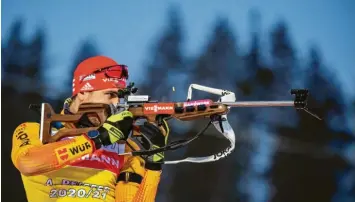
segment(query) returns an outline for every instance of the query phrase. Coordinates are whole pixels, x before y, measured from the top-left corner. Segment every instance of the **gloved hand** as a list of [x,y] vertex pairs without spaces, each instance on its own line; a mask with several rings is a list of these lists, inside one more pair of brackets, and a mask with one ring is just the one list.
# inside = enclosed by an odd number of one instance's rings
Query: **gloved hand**
[[95,142],[96,149],[99,149],[102,145],[107,146],[105,145],[110,145],[120,140],[126,140],[130,133],[131,133],[133,126],[133,115],[131,112],[127,111],[123,111],[119,113],[112,115],[106,120],[102,126],[98,128],[98,130],[88,132],[88,136]]
[[[162,120],[162,125],[159,127],[151,123],[147,122],[140,126],[139,127],[140,132],[142,137],[136,137],[134,141],[141,147],[146,150],[148,150],[160,148],[166,146],[169,133],[169,128],[167,122],[164,120]],[[147,169],[156,170],[161,170],[162,165],[161,164],[164,160],[164,152],[160,152],[149,156],[143,156],[146,161],[145,166]]]

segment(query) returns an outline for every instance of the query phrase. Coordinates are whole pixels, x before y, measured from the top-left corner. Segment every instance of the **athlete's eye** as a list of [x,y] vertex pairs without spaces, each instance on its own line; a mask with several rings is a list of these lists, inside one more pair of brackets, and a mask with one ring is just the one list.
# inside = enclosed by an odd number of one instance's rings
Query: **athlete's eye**
[[110,99],[118,97],[118,93],[116,92],[108,92],[104,94],[109,95]]

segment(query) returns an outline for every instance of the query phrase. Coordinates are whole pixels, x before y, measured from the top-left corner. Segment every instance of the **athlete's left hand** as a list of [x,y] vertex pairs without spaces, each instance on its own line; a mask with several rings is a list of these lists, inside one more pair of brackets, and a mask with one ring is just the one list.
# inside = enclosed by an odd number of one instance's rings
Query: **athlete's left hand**
[[[144,137],[138,138],[136,138],[135,142],[140,144],[140,147],[143,147],[144,150],[148,150],[160,148],[166,146],[169,133],[169,127],[166,121],[162,119],[162,125],[158,126],[154,123],[145,122],[143,125],[139,126],[139,130],[141,134]],[[164,160],[164,152],[161,152],[148,156],[145,157],[146,161],[146,165],[145,165],[147,169],[158,170],[162,169],[161,168],[161,164]]]

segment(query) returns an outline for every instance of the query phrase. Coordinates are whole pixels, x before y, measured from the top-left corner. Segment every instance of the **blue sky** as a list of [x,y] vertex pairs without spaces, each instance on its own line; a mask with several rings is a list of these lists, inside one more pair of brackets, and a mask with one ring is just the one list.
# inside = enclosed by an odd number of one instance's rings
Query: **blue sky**
[[13,21],[20,17],[25,19],[26,37],[30,37],[38,26],[45,26],[47,33],[47,47],[49,59],[48,64],[57,70],[56,72],[48,71],[48,78],[58,86],[61,81],[56,73],[70,65],[80,42],[86,38],[91,38],[95,40],[101,52],[114,58],[119,62],[128,64],[131,70],[131,80],[138,80],[145,76],[139,73],[139,69],[144,66],[144,62],[148,59],[151,46],[166,22],[167,10],[170,3],[179,3],[182,14],[183,25],[186,32],[184,48],[186,55],[194,55],[198,53],[207,41],[213,24],[218,16],[228,17],[237,36],[239,44],[245,47],[249,41],[249,24],[248,11],[252,8],[258,9],[261,14],[262,34],[267,34],[274,22],[281,18],[287,21],[296,47],[299,55],[306,56],[307,48],[313,43],[317,44],[322,51],[323,58],[326,64],[333,68],[343,81],[346,90],[350,90],[355,84],[352,78],[355,76],[354,66],[355,62],[355,23],[351,20],[355,18],[355,0],[301,0],[295,1],[287,0],[235,0],[213,1],[193,0],[195,1],[181,0],[130,1],[108,0],[104,1],[84,0],[72,1],[68,0],[54,1],[35,0],[31,1],[23,0],[2,0],[2,39],[8,36],[10,26]]

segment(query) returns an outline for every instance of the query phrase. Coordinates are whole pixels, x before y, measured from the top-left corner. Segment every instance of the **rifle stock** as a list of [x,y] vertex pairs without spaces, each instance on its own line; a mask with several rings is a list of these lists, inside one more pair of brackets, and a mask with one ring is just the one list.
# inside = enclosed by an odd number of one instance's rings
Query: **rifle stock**
[[184,107],[184,103],[180,102],[175,104],[177,105],[176,106],[185,109],[184,113],[176,113],[171,116],[175,118],[182,121],[188,121],[203,118],[208,118],[212,115],[220,115],[224,114],[228,112],[228,108],[226,105],[213,103],[212,100],[208,100],[210,104],[194,105],[186,107]]
[[[42,103],[41,124],[41,139],[44,144],[57,141],[64,137],[81,135],[91,130],[94,130],[103,124],[108,114],[110,109],[109,105],[104,104],[88,103],[80,105],[79,110],[76,114],[59,114],[55,113],[51,105],[47,103]],[[150,122],[155,122],[159,121],[157,117],[161,116],[173,118],[183,121],[188,121],[197,119],[210,117],[212,115],[219,115],[224,114],[228,111],[228,107],[226,105],[213,103],[212,100],[208,100],[208,104],[199,104],[201,105],[194,104],[186,106],[186,102],[168,103],[145,103],[128,105],[127,110],[131,112],[135,119],[143,118]],[[52,134],[51,129],[53,122],[71,123],[74,124],[80,120],[85,113],[98,118],[97,124],[95,127],[81,128],[67,128],[59,130],[56,134]]]
[[[133,131],[133,136],[127,139],[126,142],[129,146],[134,148],[132,152],[126,152],[119,155],[150,155],[154,153],[176,149],[185,146],[200,136],[210,125],[214,125],[219,133],[231,143],[228,147],[218,153],[202,157],[190,157],[180,160],[164,161],[164,164],[175,164],[183,162],[187,162],[202,163],[216,161],[229,155],[235,149],[235,133],[228,121],[227,115],[231,107],[293,107],[298,110],[302,110],[308,113],[317,119],[322,120],[321,118],[309,110],[307,103],[309,93],[307,89],[292,89],[290,93],[295,96],[294,100],[284,101],[248,101],[236,102],[236,98],[235,93],[227,90],[213,88],[196,84],[191,84],[188,89],[187,98],[185,102],[163,102],[151,101],[149,95],[134,95],[138,89],[134,87],[134,83],[130,83],[125,89],[118,90],[118,97],[125,102],[116,105],[117,109],[114,109],[111,105],[88,103],[80,105],[77,113],[73,114],[56,114],[50,104],[46,103],[42,103],[41,108],[41,120],[40,139],[45,144],[57,141],[64,137],[81,135],[97,128],[101,126],[110,114],[123,110],[129,110],[133,115],[135,120],[142,118],[154,123],[161,127],[161,118],[167,119],[172,118],[183,121],[189,121],[197,119],[206,118],[211,120],[206,127],[193,137],[183,140],[174,141],[161,148],[158,148],[140,151],[140,147],[135,148],[135,136],[140,135],[135,125]],[[70,123],[74,124],[80,122],[82,118],[88,118],[94,125],[94,127],[84,128],[63,128],[52,134],[52,122]],[[192,95],[193,89],[220,96],[217,103],[209,99],[197,100],[192,100]],[[211,115],[223,115],[222,119],[211,119]]]
[[[308,110],[307,105],[308,90],[304,89],[292,89],[290,94],[295,95],[294,101],[256,101],[234,102],[235,98],[234,93],[228,91],[200,86],[195,84],[194,88],[201,88],[230,98],[233,101],[225,102],[214,102],[209,99],[181,102],[152,102],[145,96],[130,97],[129,101],[124,104],[118,104],[117,106],[125,109],[131,112],[135,119],[143,118],[150,122],[160,123],[161,117],[168,118],[174,118],[183,121],[188,121],[203,118],[208,118],[212,115],[221,115],[229,113],[229,107],[293,107],[304,110],[308,113],[320,120],[322,119]],[[109,115],[112,114],[110,105],[97,103],[87,103],[80,105],[77,113],[73,114],[56,114],[49,103],[43,103],[41,110],[41,127],[40,138],[44,144],[57,141],[63,137],[80,135],[89,131],[94,130],[101,126]],[[78,123],[84,114],[88,115],[91,122],[95,123],[95,127],[81,128],[63,129],[53,135],[51,133],[51,127],[53,122]],[[188,101],[191,97],[191,92],[189,91]]]
[[[89,103],[80,105],[79,110],[76,114],[63,114],[57,113],[53,110],[52,106],[48,103],[42,103],[41,110],[41,121],[40,138],[43,144],[57,141],[62,138],[70,136],[77,136],[87,132],[91,130],[97,129],[105,120],[108,114],[109,106],[104,104]],[[68,128],[62,129],[53,135],[51,130],[53,121],[54,122],[70,123],[75,124],[80,120],[84,114],[89,114],[94,123],[96,127],[80,128]]]

